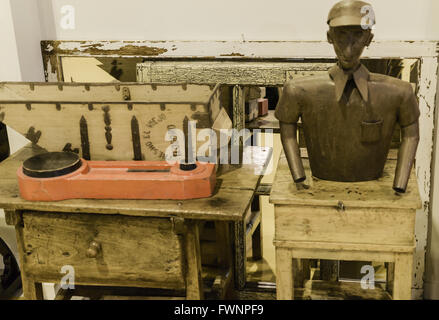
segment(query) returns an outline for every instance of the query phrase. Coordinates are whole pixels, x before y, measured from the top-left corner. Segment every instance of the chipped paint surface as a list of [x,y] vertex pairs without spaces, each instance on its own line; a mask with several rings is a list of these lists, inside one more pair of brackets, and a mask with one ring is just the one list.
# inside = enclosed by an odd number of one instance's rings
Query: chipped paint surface
[[[194,58],[210,60],[217,59],[262,59],[267,61],[274,59],[335,59],[333,48],[327,42],[321,41],[205,41],[106,41],[102,42],[94,41],[47,41],[42,43],[45,69],[49,82],[59,71],[56,57],[62,55],[81,56],[100,55],[104,56],[111,55],[128,57],[135,56],[162,58]],[[417,211],[416,230],[416,248],[414,266],[414,291],[417,297],[422,296],[425,252],[431,192],[431,163],[432,159],[436,87],[437,89],[437,73],[438,61],[437,42],[429,41],[380,41],[372,43],[370,47],[366,49],[363,58],[410,58],[421,59],[418,96],[421,110],[420,125],[421,140],[418,149],[416,161],[416,171],[420,194],[425,208]],[[52,73],[46,71],[51,69]]]
[[416,246],[414,264],[414,280],[413,287],[417,289],[423,288],[423,278],[425,267],[425,252],[427,244],[428,219],[430,208],[431,186],[431,171],[434,134],[434,126],[435,104],[437,82],[436,73],[438,69],[438,63],[437,58],[425,57],[421,59],[420,73],[418,82],[419,86],[418,96],[421,113],[420,120],[420,141],[417,152],[416,161],[416,172],[421,199],[423,203],[423,208],[417,211],[415,232]]

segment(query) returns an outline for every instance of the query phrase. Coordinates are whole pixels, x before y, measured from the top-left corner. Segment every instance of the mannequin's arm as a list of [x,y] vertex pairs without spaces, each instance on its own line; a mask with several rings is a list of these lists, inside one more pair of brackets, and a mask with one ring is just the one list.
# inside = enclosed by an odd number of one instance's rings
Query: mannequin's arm
[[398,153],[398,157],[394,180],[393,189],[398,192],[403,193],[405,192],[413,165],[416,152],[419,141],[419,123],[418,121],[408,126],[401,128],[402,142]]
[[294,182],[297,183],[303,182],[306,178],[304,170],[302,161],[300,157],[300,152],[299,147],[297,141],[297,124],[293,123],[294,124],[288,123],[280,122],[280,129],[281,139],[283,147],[289,166]]

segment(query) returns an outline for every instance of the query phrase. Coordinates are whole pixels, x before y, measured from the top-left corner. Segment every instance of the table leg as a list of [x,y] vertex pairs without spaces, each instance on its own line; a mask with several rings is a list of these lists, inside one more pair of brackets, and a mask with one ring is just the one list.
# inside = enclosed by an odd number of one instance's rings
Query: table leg
[[394,274],[393,295],[393,300],[411,300],[412,275],[413,273],[413,255],[405,253],[396,253],[395,256]]
[[186,295],[188,300],[199,300],[204,299],[202,278],[201,273],[201,257],[200,250],[199,233],[198,224],[195,220],[186,222],[187,229],[185,237],[185,247],[187,262],[186,287]]
[[238,290],[244,288],[246,283],[246,233],[245,226],[244,222],[240,221],[235,223],[234,224],[234,231],[235,253],[235,283]]
[[232,252],[232,248],[230,242],[230,233],[229,226],[228,222],[219,221],[215,222],[216,239],[218,254],[218,259],[220,267],[226,269],[232,266],[233,262]]
[[277,300],[293,300],[294,298],[293,264],[292,255],[292,251],[288,249],[277,247],[276,250],[276,280]]
[[42,283],[36,282],[31,278],[27,276],[24,270],[24,264],[26,257],[23,239],[22,213],[17,211],[5,211],[5,216],[7,224],[15,226],[17,244],[19,257],[19,262],[21,275],[22,285],[24,297],[27,300],[43,300],[43,296]]
[[293,259],[292,265],[294,277],[294,287],[297,288],[303,288],[306,281],[311,279],[310,278],[310,260],[308,259]]
[[216,240],[218,255],[218,263],[222,271],[217,277],[214,282],[213,287],[218,294],[217,298],[223,300],[231,293],[230,289],[234,287],[234,267],[233,252],[231,242],[231,233],[230,226],[229,222],[217,221],[215,224],[216,236]]
[[42,300],[44,299],[43,294],[42,283],[36,282],[26,277],[25,277],[22,272],[22,285],[24,297],[27,300]]
[[[261,216],[259,224],[252,235],[252,257],[254,260],[258,260],[262,259],[263,253],[263,242],[262,244],[263,239],[262,232],[262,216]],[[258,214],[262,215],[262,211]]]
[[386,263],[386,291],[389,292],[390,295],[393,296],[394,276],[394,268],[395,264],[393,262],[390,262]]

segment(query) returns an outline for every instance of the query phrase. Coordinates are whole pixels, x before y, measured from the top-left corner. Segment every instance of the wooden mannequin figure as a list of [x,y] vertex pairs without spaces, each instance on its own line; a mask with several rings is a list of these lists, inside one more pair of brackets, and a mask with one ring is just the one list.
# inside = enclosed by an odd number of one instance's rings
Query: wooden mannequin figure
[[419,141],[419,107],[411,85],[407,82],[385,75],[370,73],[360,60],[363,51],[371,42],[373,38],[372,28],[375,23],[374,13],[370,3],[354,0],[345,0],[338,3],[331,9],[328,19],[329,29],[327,36],[329,43],[333,45],[339,62],[324,75],[307,77],[289,81],[285,84],[283,93],[276,108],[275,115],[280,122],[281,139],[293,179],[300,187],[304,187],[305,175],[296,136],[297,122],[301,118],[313,176],[325,180],[348,182],[365,181],[378,179],[382,175],[396,122],[401,126],[402,141],[399,151],[393,186],[394,190],[401,193],[405,192]]

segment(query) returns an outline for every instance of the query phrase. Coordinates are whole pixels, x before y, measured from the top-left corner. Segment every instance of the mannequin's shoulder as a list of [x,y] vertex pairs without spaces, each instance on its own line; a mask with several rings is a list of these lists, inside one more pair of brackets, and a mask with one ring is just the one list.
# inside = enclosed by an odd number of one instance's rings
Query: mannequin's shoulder
[[370,73],[369,82],[380,87],[384,88],[390,92],[393,92],[406,95],[414,94],[414,92],[412,84],[408,82],[391,76],[380,74],[374,73]]
[[303,76],[295,78],[289,80],[285,83],[284,88],[288,93],[292,94],[309,91],[309,90],[328,86],[333,85],[333,83],[328,73],[325,72],[317,75]]

